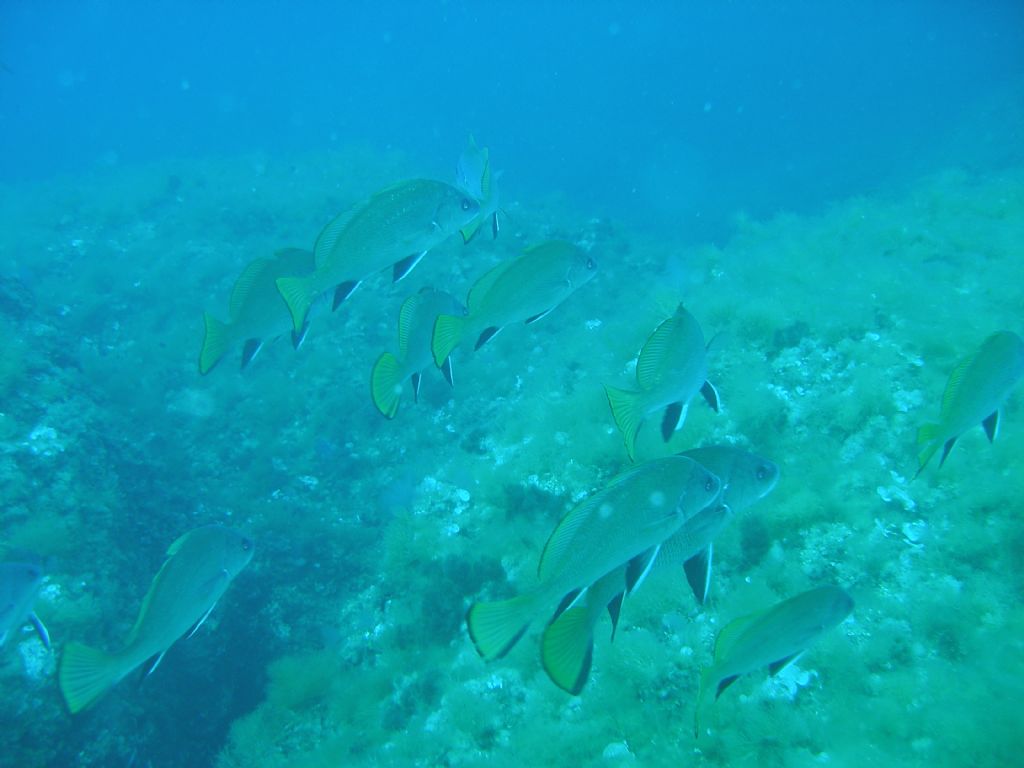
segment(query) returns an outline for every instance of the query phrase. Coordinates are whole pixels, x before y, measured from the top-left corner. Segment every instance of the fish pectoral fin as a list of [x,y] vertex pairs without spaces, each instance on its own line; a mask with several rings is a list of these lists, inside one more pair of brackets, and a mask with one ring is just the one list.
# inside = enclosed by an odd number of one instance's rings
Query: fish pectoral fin
[[51,650],[51,643],[49,634],[44,624],[35,613],[32,613],[28,616],[30,621],[41,641],[47,650]]
[[332,311],[335,311],[344,301],[348,299],[361,283],[361,281],[345,281],[336,286],[332,304]]
[[500,332],[501,328],[500,326],[493,326],[485,329],[480,334],[474,347],[474,351],[478,350]]
[[769,664],[769,675],[774,676],[796,660],[804,651],[800,651]]
[[309,319],[307,317],[303,322],[301,329],[291,331],[291,341],[294,350],[299,350],[306,338],[310,325]]
[[548,308],[540,313],[530,317],[525,320],[525,324],[529,325],[539,320],[549,314],[552,308]]
[[394,264],[393,269],[393,282],[398,282],[410,273],[415,266],[423,259],[428,251],[424,250],[404,258]]
[[943,447],[942,453],[939,462],[939,468],[941,468],[948,456],[950,452],[955,444],[957,437],[953,437],[946,442]]
[[193,628],[185,638],[191,638],[199,629],[209,616],[216,606],[216,601],[206,612],[199,620]]
[[720,413],[720,400],[718,392],[711,382],[706,380],[702,385],[700,391],[705,400],[708,404],[716,413]]
[[491,219],[492,239],[497,239],[500,229],[499,215],[497,210],[492,215]]
[[614,641],[615,636],[623,602],[624,603],[625,591],[619,593],[608,602],[607,608],[612,624],[612,629],[610,638],[610,642]]
[[146,672],[142,679],[151,675],[155,672],[165,655],[168,649],[163,649],[157,656],[151,667]]
[[998,435],[1000,419],[1000,413],[998,409],[983,420],[982,425],[989,442],[992,443]]
[[549,624],[555,621],[566,611],[575,605],[585,590],[581,589],[573,589],[564,596],[550,619]]
[[263,344],[262,340],[257,338],[246,339],[243,348],[241,363],[241,369],[245,369],[249,363],[253,360],[262,348]]
[[682,403],[670,403],[665,410],[661,426],[661,431],[664,442],[668,442],[673,434],[680,419],[680,415],[683,407]]
[[707,599],[710,584],[713,552],[712,544],[710,544],[700,552],[688,559],[684,564],[684,573],[698,603],[703,606]]
[[418,403],[418,398],[422,377],[421,372],[416,372],[411,375],[411,382],[413,390],[414,402]]
[[728,687],[738,679],[739,675],[734,675],[721,679],[718,684],[715,695],[715,699],[716,701]]
[[659,544],[632,558],[627,564],[625,577],[626,593],[631,595],[642,584],[652,568],[662,545]]

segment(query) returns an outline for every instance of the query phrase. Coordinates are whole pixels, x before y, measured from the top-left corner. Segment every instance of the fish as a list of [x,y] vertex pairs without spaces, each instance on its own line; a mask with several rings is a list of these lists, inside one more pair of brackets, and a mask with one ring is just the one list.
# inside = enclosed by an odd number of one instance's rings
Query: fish
[[854,603],[850,595],[840,587],[829,585],[809,590],[779,603],[767,609],[735,619],[720,631],[716,640],[713,663],[702,671],[695,713],[695,736],[699,737],[702,714],[708,703],[707,698],[714,689],[714,701],[741,675],[767,666],[771,675],[775,675],[791,663],[826,632],[838,625],[853,611]]
[[166,560],[154,578],[142,603],[137,619],[120,651],[109,653],[70,641],[65,648],[58,673],[60,690],[71,713],[76,713],[92,704],[129,673],[151,658],[155,658],[146,675],[153,673],[170,647],[188,631],[190,636],[198,630],[234,578],[248,565],[254,553],[254,540],[237,530],[219,525],[207,525],[185,533],[168,547]]
[[595,276],[597,269],[596,261],[578,246],[564,241],[552,240],[530,246],[518,257],[495,266],[476,281],[466,297],[467,314],[459,316],[442,313],[435,322],[431,346],[435,364],[442,369],[450,353],[467,337],[476,337],[474,350],[479,349],[508,324],[520,320],[530,324],[542,318]]
[[637,359],[636,374],[638,390],[626,390],[607,385],[605,389],[614,420],[623,435],[630,459],[635,460],[635,444],[639,427],[647,415],[665,408],[662,424],[662,435],[665,442],[684,424],[690,400],[699,391],[716,413],[721,409],[718,392],[707,379],[707,357],[704,336],[697,321],[680,303],[674,314],[659,325],[645,342]]
[[292,315],[295,332],[301,331],[314,300],[327,289],[334,288],[332,308],[336,310],[366,278],[391,265],[395,282],[406,276],[430,250],[467,225],[479,215],[479,203],[451,184],[427,179],[413,179],[397,183],[377,192],[368,199],[334,218],[321,232],[314,245],[315,271],[306,277],[281,277],[275,282]]
[[[382,353],[375,363],[371,373],[371,395],[375,406],[388,419],[394,418],[397,412],[404,380],[411,378],[414,397],[417,401],[421,378],[421,371],[433,363],[430,344],[435,319],[439,314],[446,313],[455,315],[464,312],[462,305],[450,294],[427,287],[405,299],[400,309],[398,327],[398,355],[387,352]],[[449,358],[444,374],[449,382],[453,381]]]
[[43,644],[48,650],[51,646],[50,637],[45,626],[33,610],[33,604],[37,596],[44,577],[42,569],[37,564],[22,562],[0,563],[0,647],[4,644],[11,633],[27,622],[31,623]]
[[[277,288],[276,279],[285,276],[298,276],[310,274],[314,268],[314,257],[311,251],[294,248],[277,250],[272,258],[258,258],[248,264],[234,283],[229,300],[229,321],[222,322],[209,313],[204,313],[204,338],[199,358],[199,370],[202,375],[209,373],[235,343],[243,341],[241,364],[243,369],[253,360],[262,347],[267,337],[275,337],[291,328],[290,314]],[[304,325],[301,331],[292,333],[292,344],[297,349],[302,344],[308,326]]]
[[476,218],[460,230],[464,243],[469,243],[477,233],[483,223],[490,221],[491,227],[492,239],[496,239],[500,230],[499,213],[500,208],[496,182],[497,174],[492,175],[488,148],[478,148],[472,135],[470,135],[467,147],[460,156],[456,172],[456,186],[480,204],[480,212]]
[[654,551],[685,523],[713,500],[720,490],[720,479],[691,459],[678,456],[668,456],[633,466],[611,479],[608,484],[566,514],[558,524],[545,544],[538,567],[539,584],[526,592],[508,600],[473,603],[467,612],[466,619],[469,635],[479,655],[488,661],[502,657],[517,643],[535,617],[570,594],[578,594],[606,573],[644,552]]
[[915,478],[920,475],[941,445],[943,450],[938,464],[941,468],[958,438],[963,432],[977,424],[981,424],[989,441],[993,442],[998,433],[1002,406],[1012,390],[1024,375],[1024,339],[1011,331],[999,331],[987,337],[978,350],[960,362],[950,374],[941,403],[939,421],[922,425],[918,430],[919,466]]
[[[768,459],[736,447],[723,445],[698,448],[677,454],[694,460],[717,476],[722,484],[719,494],[710,504],[684,523],[682,527],[662,544],[651,570],[682,567],[698,603],[705,604],[710,584],[713,540],[735,516],[769,494],[775,487],[779,474],[778,466]],[[642,555],[629,563],[618,567],[593,584],[575,606],[557,613],[542,634],[541,653],[543,666],[554,683],[571,694],[578,695],[586,684],[592,663],[594,627],[606,609],[612,620],[612,640],[614,638],[625,598],[640,587],[638,580],[646,564]]]

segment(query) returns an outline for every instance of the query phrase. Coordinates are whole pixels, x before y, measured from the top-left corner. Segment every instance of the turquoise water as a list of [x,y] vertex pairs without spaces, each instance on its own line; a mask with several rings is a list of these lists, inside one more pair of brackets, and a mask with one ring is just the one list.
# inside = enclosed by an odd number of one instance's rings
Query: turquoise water
[[[940,471],[934,460],[917,479],[917,427],[936,418],[948,374],[994,330],[1024,331],[1024,170],[1021,14],[1013,5],[839,9],[798,4],[772,15],[743,4],[681,13],[664,4],[637,13],[610,2],[575,13],[445,3],[286,14],[275,6],[155,7],[144,17],[117,3],[11,5],[0,45],[0,138],[7,149],[0,185],[0,558],[39,557],[48,573],[35,607],[54,640],[49,653],[27,626],[0,648],[0,766],[653,765],[1011,765],[1022,746],[1024,418],[1020,388],[1006,400],[999,437],[990,445],[980,428],[965,433]],[[780,464],[779,486],[720,535],[709,604],[697,606],[681,573],[655,573],[627,603],[613,644],[601,619],[590,680],[578,698],[553,686],[539,662],[539,621],[505,658],[485,664],[476,653],[462,621],[469,604],[529,588],[543,544],[563,513],[629,464],[602,385],[629,386],[639,346],[682,300],[713,342],[707,367],[724,405],[717,415],[696,398],[683,428],[664,444],[653,416],[638,435],[638,461],[713,443],[738,444]],[[247,262],[286,246],[309,248],[330,218],[393,181],[422,176],[449,181],[470,132],[490,150],[504,210],[498,239],[445,240],[400,284],[376,274],[333,314],[321,305],[298,352],[282,337],[239,371],[240,344],[206,377],[196,371],[205,311],[225,318],[231,285]],[[599,275],[535,325],[512,324],[480,351],[456,350],[454,388],[428,369],[416,403],[407,384],[396,419],[384,420],[369,399],[369,373],[380,352],[396,349],[399,305],[424,285],[463,295],[486,268],[552,237],[576,242],[598,261]],[[176,642],[153,675],[132,674],[84,713],[68,714],[56,680],[62,648],[71,640],[114,650],[125,640],[170,542],[208,522],[240,527],[255,538],[256,554],[193,638]],[[723,693],[700,740],[691,730],[700,668],[711,662],[716,633],[733,618],[828,582],[846,588],[857,603],[852,615],[776,678],[754,671]]]

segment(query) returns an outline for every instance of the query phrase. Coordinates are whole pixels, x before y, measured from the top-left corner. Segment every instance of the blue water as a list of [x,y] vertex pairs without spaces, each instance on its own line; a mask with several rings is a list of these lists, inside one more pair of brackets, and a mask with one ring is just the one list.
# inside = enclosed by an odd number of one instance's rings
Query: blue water
[[[49,651],[19,618],[0,652],[0,767],[587,766],[1010,766],[1024,745],[1019,702],[1023,699],[1024,403],[1019,385],[1004,399],[999,437],[965,431],[943,466],[918,470],[917,428],[937,418],[949,373],[997,330],[1021,333],[1024,223],[1024,6],[1019,2],[643,2],[7,2],[0,6],[0,560],[39,562],[48,575],[34,604],[54,643]],[[712,443],[739,447],[775,461],[781,476],[771,495],[742,511],[716,541],[709,603],[699,606],[676,568],[657,572],[626,602],[613,644],[601,612],[590,678],[578,697],[556,688],[539,661],[540,617],[503,659],[482,661],[465,627],[467,607],[530,589],[546,539],[565,512],[631,465],[603,387],[636,388],[636,352],[681,301],[701,326],[721,413],[694,397],[682,428],[664,442],[652,411],[635,440],[640,462]],[[233,284],[247,264],[285,247],[310,249],[331,218],[385,186],[416,176],[450,182],[469,137],[488,148],[500,196],[500,235],[440,241],[403,281],[372,274],[335,313],[316,306],[304,345],[293,351],[283,303],[255,361],[240,370],[241,337],[206,376],[196,366],[212,318],[226,321]],[[384,351],[397,352],[396,320],[404,300],[429,286],[461,299],[487,269],[549,239],[568,240],[596,264],[597,274],[535,324],[511,323],[480,350],[456,349],[453,388],[428,361],[417,400],[405,383],[395,419],[383,419],[370,397],[371,370]],[[133,672],[83,712],[70,714],[57,678],[69,642],[115,651],[123,645],[170,543],[207,523],[238,527],[254,538],[257,552],[192,639],[176,641],[153,675]],[[759,669],[741,677],[713,707],[700,740],[691,732],[700,670],[712,662],[716,635],[730,621],[826,583],[850,592],[854,613],[777,678]]]
[[677,225],[687,233],[722,235],[726,221],[738,209],[757,215],[813,207],[931,167],[946,149],[946,135],[982,110],[997,110],[987,123],[992,134],[955,148],[965,162],[981,164],[992,161],[984,145],[1007,140],[997,108],[988,102],[1024,70],[1024,9],[1016,2],[957,3],[643,3],[639,7],[606,1],[562,5],[436,2],[273,3],[147,3],[145,12],[130,2],[5,2],[0,51],[7,67],[0,96],[3,179],[43,179],[109,162],[130,163],[175,156],[260,151],[273,154],[316,151],[360,141],[377,147],[396,147],[419,158],[425,171],[448,175],[453,148],[461,146],[468,131],[498,148],[509,199],[559,190],[586,211]]

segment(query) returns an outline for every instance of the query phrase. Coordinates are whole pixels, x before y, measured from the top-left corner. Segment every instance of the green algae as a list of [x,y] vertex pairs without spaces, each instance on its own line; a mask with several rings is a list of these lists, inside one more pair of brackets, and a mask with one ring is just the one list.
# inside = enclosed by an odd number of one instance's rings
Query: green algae
[[[982,176],[954,168],[899,190],[837,202],[820,214],[737,221],[734,237],[718,245],[694,245],[606,220],[591,222],[561,201],[515,206],[515,223],[496,242],[448,243],[398,286],[371,280],[337,314],[320,313],[302,350],[272,343],[243,375],[227,364],[203,381],[194,372],[203,308],[220,306],[240,263],[282,245],[304,245],[345,202],[408,171],[407,160],[354,150],[331,158],[212,160],[122,171],[78,184],[41,187],[2,212],[4,251],[48,253],[39,271],[33,315],[4,317],[14,338],[0,454],[3,545],[53,557],[50,580],[61,589],[41,605],[56,641],[121,637],[167,542],[196,521],[232,520],[256,535],[257,559],[197,637],[169,657],[140,693],[122,691],[97,713],[110,735],[94,742],[89,727],[62,714],[47,677],[27,683],[21,651],[5,648],[3,717],[26,722],[34,753],[5,739],[4,749],[35,764],[108,764],[159,742],[151,727],[133,730],[134,722],[201,695],[216,726],[192,757],[227,766],[620,764],[777,765],[1003,765],[1015,755],[1023,681],[1019,497],[1024,488],[1021,394],[1010,397],[1000,438],[990,446],[979,429],[965,435],[945,466],[913,482],[916,425],[934,416],[950,366],[995,328],[1019,329],[1024,173]],[[600,386],[625,380],[643,338],[682,299],[715,342],[708,368],[726,406],[720,415],[695,402],[683,429],[665,446],[654,428],[641,432],[640,451],[653,456],[707,442],[737,440],[780,463],[783,477],[771,498],[734,524],[718,544],[711,605],[699,610],[678,573],[653,579],[628,602],[614,644],[600,622],[592,680],[577,700],[553,688],[540,668],[535,630],[506,658],[487,666],[477,658],[459,623],[468,600],[530,585],[542,542],[563,511],[627,462]],[[454,390],[428,371],[420,398],[387,424],[374,412],[365,382],[375,356],[390,344],[397,304],[423,284],[463,291],[482,270],[531,242],[555,235],[592,243],[602,270],[593,282],[537,325],[510,327],[478,354],[459,353]],[[709,736],[695,743],[689,733],[698,672],[724,622],[822,581],[839,581],[858,601],[853,618],[811,650],[781,682],[752,675],[722,695]],[[185,668],[203,668],[205,681],[174,679]]]

